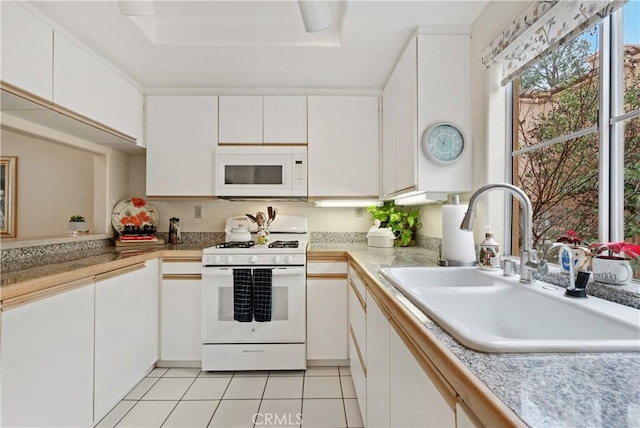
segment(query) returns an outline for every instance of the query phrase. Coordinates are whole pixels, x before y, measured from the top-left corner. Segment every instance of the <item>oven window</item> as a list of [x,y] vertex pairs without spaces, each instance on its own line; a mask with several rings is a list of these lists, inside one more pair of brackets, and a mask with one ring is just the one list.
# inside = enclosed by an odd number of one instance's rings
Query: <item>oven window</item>
[[[286,321],[290,318],[288,316],[289,310],[288,304],[289,302],[289,287],[278,287],[274,286],[272,289],[272,321]],[[221,321],[234,321],[233,287],[220,287],[218,290],[219,296],[218,319]]]
[[225,184],[238,185],[283,185],[283,165],[225,165]]

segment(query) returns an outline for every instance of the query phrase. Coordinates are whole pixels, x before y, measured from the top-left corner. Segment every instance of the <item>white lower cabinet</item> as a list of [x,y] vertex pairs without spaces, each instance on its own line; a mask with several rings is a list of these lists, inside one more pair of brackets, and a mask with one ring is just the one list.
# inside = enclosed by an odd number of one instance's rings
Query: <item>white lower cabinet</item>
[[464,403],[459,401],[456,405],[456,428],[483,428],[484,426]]
[[456,422],[455,412],[445,400],[406,346],[393,327],[390,332],[390,426],[395,428],[434,427],[456,427]]
[[[139,382],[156,362],[158,353],[158,261],[156,259],[137,265],[96,276],[95,307],[95,368],[94,403],[96,421],[101,418]],[[152,281],[154,275],[156,280]]]
[[307,269],[307,360],[344,361],[348,359],[347,295],[347,265],[346,260],[325,261],[308,260]]
[[186,362],[201,361],[202,356],[201,317],[201,261],[184,261],[164,260],[162,264],[161,315],[160,358],[164,363],[177,361]]
[[0,348],[3,352],[0,360],[1,382],[1,413],[0,426],[7,427],[25,426],[38,427],[81,427],[94,426],[93,402],[94,322],[94,285],[91,279],[78,288],[20,306],[3,310]]
[[390,427],[390,381],[389,377],[390,361],[390,325],[384,313],[378,306],[372,295],[368,292],[367,297],[366,338],[367,356],[367,371],[366,394],[367,400],[366,413],[367,426],[373,428]]

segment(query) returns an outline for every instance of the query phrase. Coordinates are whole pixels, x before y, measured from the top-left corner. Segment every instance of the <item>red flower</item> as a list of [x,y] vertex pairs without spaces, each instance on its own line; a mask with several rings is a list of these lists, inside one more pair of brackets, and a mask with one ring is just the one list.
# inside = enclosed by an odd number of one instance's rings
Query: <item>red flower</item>
[[574,230],[567,230],[564,235],[562,235],[558,237],[556,242],[562,242],[570,244],[574,244],[574,245],[582,243],[582,239],[578,237],[576,231]]
[[600,254],[601,252],[608,251],[622,256],[626,256],[632,259],[636,259],[640,260],[640,245],[624,242],[611,242],[607,243],[596,243],[589,246],[589,248],[595,249],[596,254]]
[[130,199],[132,204],[137,208],[143,207],[146,205],[146,201],[144,199],[135,197],[133,197]]

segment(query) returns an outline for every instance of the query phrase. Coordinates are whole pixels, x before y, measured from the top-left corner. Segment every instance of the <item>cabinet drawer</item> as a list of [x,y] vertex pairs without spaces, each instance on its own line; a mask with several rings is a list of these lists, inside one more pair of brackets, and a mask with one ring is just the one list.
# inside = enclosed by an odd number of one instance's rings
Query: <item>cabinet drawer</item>
[[360,296],[364,299],[366,295],[366,283],[359,274],[353,267],[350,267],[349,272],[349,279],[353,284],[356,288],[360,294]]
[[362,361],[359,357],[356,342],[357,341],[351,340],[349,348],[350,356],[350,367],[356,395],[363,423],[366,427],[366,416],[367,412],[366,408],[367,404],[366,389],[366,371],[362,364]]
[[328,274],[347,274],[347,262],[325,262],[313,261],[309,260],[307,263],[307,275]]
[[208,344],[202,346],[202,370],[209,371],[260,370],[295,370],[306,369],[306,362],[305,343],[298,344]]
[[162,264],[162,271],[163,275],[170,274],[201,274],[202,265],[202,261],[190,261],[186,262],[182,261],[178,261],[164,260]]
[[364,298],[358,294],[352,282],[350,282],[349,293],[349,322],[358,343],[362,357],[366,362],[366,308],[364,305]]

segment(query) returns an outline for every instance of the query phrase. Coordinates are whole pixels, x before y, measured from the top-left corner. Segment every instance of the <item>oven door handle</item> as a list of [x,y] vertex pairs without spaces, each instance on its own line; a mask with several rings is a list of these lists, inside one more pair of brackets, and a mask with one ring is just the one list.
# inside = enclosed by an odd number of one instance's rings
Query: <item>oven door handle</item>
[[[305,275],[305,267],[284,267],[282,268],[271,268],[273,276],[282,276]],[[206,268],[202,270],[202,276],[231,276],[234,268]],[[261,268],[264,269],[270,269],[268,268]]]

